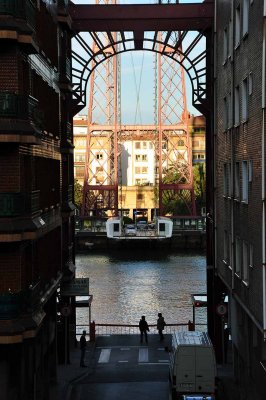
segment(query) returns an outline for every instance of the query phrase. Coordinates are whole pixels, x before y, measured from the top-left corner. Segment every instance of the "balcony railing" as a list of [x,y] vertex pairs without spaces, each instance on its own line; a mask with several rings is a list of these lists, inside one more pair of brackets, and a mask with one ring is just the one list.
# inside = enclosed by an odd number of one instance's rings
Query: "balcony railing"
[[22,311],[31,312],[35,310],[38,306],[40,302],[40,281],[33,286],[31,286],[27,289],[14,293],[10,292],[6,293],[0,293],[0,320],[4,320],[11,319],[18,317]]
[[26,214],[34,214],[40,210],[39,202],[40,191],[34,191],[29,194],[17,193],[0,193],[0,217],[13,217],[20,216]]
[[14,93],[6,92],[0,92],[0,118],[13,118],[32,121],[40,130],[43,126],[43,122],[44,118],[43,113],[38,106],[38,100],[31,96],[19,95]]
[[16,18],[18,18],[25,19],[28,25],[34,30],[36,29],[36,7],[35,2],[37,1],[32,0],[28,0],[24,1],[20,0],[2,0],[0,4],[0,14],[11,15]]

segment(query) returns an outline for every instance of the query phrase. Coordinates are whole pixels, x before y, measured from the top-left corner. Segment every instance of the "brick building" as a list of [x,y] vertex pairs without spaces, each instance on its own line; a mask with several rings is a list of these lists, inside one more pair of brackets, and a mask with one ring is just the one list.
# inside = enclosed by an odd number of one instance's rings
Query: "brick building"
[[0,9],[0,171],[0,345],[0,383],[2,399],[49,399],[49,382],[56,377],[57,349],[57,337],[60,333],[60,321],[58,317],[56,305],[56,291],[63,277],[73,277],[73,217],[74,207],[72,201],[73,168],[72,119],[70,104],[71,97],[70,46],[70,20],[66,10],[67,1],[22,0],[20,1],[1,1]]
[[233,347],[233,356],[235,376],[239,384],[240,392],[239,399],[255,398],[250,395],[252,383],[258,393],[256,398],[264,399],[266,390],[266,294],[265,237],[265,130],[266,50],[266,2],[254,0],[233,0],[229,2],[216,0],[216,78],[215,89],[216,93],[215,114],[215,145],[216,149],[215,160],[215,203],[216,207],[215,221],[217,234],[215,243],[216,269],[221,284],[219,289],[229,295],[229,305],[228,322],[231,332]]

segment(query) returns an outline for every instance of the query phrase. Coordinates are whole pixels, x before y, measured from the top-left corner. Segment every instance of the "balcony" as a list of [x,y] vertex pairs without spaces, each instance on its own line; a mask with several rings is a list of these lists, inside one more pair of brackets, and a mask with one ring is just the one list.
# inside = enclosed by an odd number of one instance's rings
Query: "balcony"
[[40,200],[39,202],[40,190],[34,191],[29,194],[17,193],[0,193],[0,217],[7,218],[17,217],[27,215],[36,216],[34,215],[39,214],[40,208]]
[[35,1],[33,0],[28,0],[24,1],[18,0],[4,0],[6,1],[1,1],[0,8],[0,14],[5,15],[10,15],[16,18],[22,19],[26,21],[28,26],[32,28],[35,32],[36,26],[36,8]]
[[[0,94],[0,141],[9,141],[30,142],[31,136],[35,137],[34,144],[37,138],[41,139],[44,122],[44,115],[38,106],[38,100],[30,96],[20,95],[13,93],[1,91]],[[2,140],[1,135],[5,135]],[[9,122],[12,118],[12,123]]]
[[70,59],[66,57],[60,56],[59,60],[60,64],[60,82],[66,82],[64,81],[71,82],[71,61]]

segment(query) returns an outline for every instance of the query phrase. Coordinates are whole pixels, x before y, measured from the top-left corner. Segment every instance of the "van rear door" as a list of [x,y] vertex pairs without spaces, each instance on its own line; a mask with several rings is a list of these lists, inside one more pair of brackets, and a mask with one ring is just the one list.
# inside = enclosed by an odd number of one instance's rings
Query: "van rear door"
[[195,391],[195,346],[180,346],[176,352],[176,391],[182,393],[191,392]]
[[196,351],[195,363],[196,365],[196,382],[195,391],[199,393],[214,393],[215,377],[216,370],[214,356],[212,347],[196,347],[195,351]]

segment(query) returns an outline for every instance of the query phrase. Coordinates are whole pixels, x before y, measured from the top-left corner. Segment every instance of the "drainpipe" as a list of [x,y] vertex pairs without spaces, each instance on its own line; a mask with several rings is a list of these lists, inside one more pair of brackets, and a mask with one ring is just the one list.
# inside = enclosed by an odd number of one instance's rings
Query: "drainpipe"
[[235,120],[234,122],[235,114],[235,75],[234,48],[235,36],[234,38],[235,27],[234,2],[232,2],[231,7],[231,27],[229,30],[229,50],[231,57],[230,63],[231,69],[231,104],[228,106],[231,107],[231,112],[229,120],[230,138],[230,166],[231,164],[230,173],[230,198],[231,196],[230,205],[230,224],[231,240],[230,244],[231,260],[231,272],[232,270],[231,279],[231,293],[233,293],[235,288],[235,215],[234,211],[235,207],[234,201],[235,189],[234,177],[235,173],[235,135],[234,128]]
[[263,323],[264,341],[266,341],[266,247],[265,243],[266,237],[266,203],[265,195],[266,197],[265,188],[265,181],[266,177],[265,164],[265,142],[266,130],[265,123],[266,115],[265,111],[266,107],[266,69],[265,65],[266,61],[266,0],[264,0],[263,25],[263,42],[262,65],[262,257],[263,279]]

